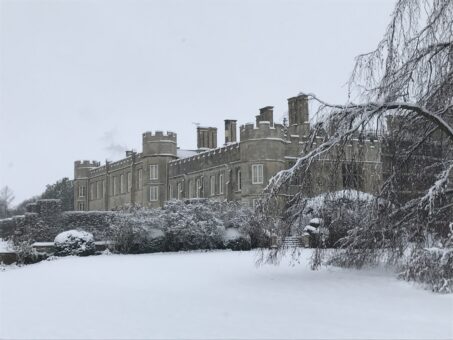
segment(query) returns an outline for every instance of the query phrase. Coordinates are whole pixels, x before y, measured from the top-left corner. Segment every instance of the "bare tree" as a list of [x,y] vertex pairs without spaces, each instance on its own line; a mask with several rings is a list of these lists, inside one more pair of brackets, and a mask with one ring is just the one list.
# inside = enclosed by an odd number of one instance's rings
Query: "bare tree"
[[3,218],[8,217],[8,212],[10,208],[10,206],[14,199],[14,195],[12,191],[8,186],[4,186],[0,191],[0,218]]
[[[449,0],[397,0],[390,23],[382,39],[375,50],[357,57],[349,82],[349,96],[346,105],[329,104],[314,94],[305,94],[317,106],[316,115],[318,122],[312,130],[308,140],[314,141],[316,137],[323,136],[323,142],[316,145],[309,143],[293,167],[277,174],[271,181],[266,191],[262,206],[264,212],[269,213],[297,178],[300,189],[295,195],[287,199],[284,206],[284,214],[294,217],[294,207],[300,207],[308,195],[305,189],[311,180],[310,172],[317,160],[323,156],[335,154],[344,155],[345,144],[353,138],[360,138],[373,131],[385,151],[384,159],[390,166],[384,173],[382,184],[376,194],[376,209],[370,209],[365,226],[353,226],[341,243],[342,250],[336,253],[333,260],[347,266],[359,266],[376,261],[385,251],[391,260],[400,261],[409,247],[413,251],[408,263],[424,254],[429,247],[441,248],[447,266],[453,267],[452,235],[448,227],[452,221],[453,209],[451,183],[453,179],[453,2]],[[440,276],[449,282],[437,286],[437,290],[453,290],[453,270],[446,271],[439,265]],[[338,166],[346,160],[338,155],[332,166],[332,171],[336,171]],[[410,279],[421,279],[412,273]]]

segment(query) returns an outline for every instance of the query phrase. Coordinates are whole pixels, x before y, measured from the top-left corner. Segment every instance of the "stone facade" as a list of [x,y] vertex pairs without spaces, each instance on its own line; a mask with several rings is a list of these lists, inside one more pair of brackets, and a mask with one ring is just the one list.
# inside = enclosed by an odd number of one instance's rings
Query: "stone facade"
[[[127,204],[137,204],[148,207],[160,207],[169,199],[208,198],[223,200],[236,200],[252,205],[275,174],[281,170],[291,167],[297,158],[305,151],[310,128],[307,97],[300,95],[288,99],[289,116],[288,125],[273,123],[273,106],[263,107],[256,117],[256,124],[250,123],[240,127],[240,141],[236,141],[236,120],[225,120],[226,140],[223,146],[217,147],[217,133],[215,128],[197,128],[198,151],[180,150],[177,146],[177,135],[172,132],[164,133],[160,131],[143,133],[142,153],[127,152],[126,158],[115,162],[108,162],[104,165],[94,161],[75,161],[74,205],[76,210],[109,210],[118,208]],[[307,194],[316,194],[324,191],[349,187],[368,192],[374,192],[382,180],[381,149],[379,142],[373,139],[361,140],[357,139],[352,141],[342,157],[347,160],[354,159],[356,169],[339,169],[337,178],[332,179],[332,165],[337,157],[337,150],[334,149],[317,161],[312,172],[313,185],[307,189]],[[314,143],[321,143],[324,137],[319,137]],[[355,179],[351,180],[351,173]]]

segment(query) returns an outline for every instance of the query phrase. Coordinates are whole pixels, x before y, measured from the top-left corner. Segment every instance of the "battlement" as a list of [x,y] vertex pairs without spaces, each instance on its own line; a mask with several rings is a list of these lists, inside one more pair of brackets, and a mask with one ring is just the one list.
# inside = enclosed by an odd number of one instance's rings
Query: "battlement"
[[76,168],[86,168],[90,167],[91,168],[98,167],[100,166],[100,162],[96,161],[82,160],[78,160],[74,162],[75,169]]
[[[347,160],[354,159],[364,161],[375,162],[373,161],[380,162],[380,150],[381,144],[379,140],[375,139],[363,139],[353,138],[348,140],[344,146],[343,152]],[[302,150],[309,151],[319,146],[324,143],[324,137],[318,136],[312,141],[303,141],[299,143],[302,147]],[[336,159],[339,151],[340,152],[341,145],[335,145],[329,152],[325,153],[323,157],[331,159]]]
[[143,140],[152,141],[167,140],[176,142],[177,138],[177,134],[173,132],[169,131],[166,132],[162,131],[148,131],[144,133],[143,134]]
[[159,155],[176,157],[177,151],[177,134],[173,132],[168,131],[165,133],[162,131],[157,131],[153,132],[147,132],[143,133],[142,148],[143,146],[143,156],[155,156]]
[[132,157],[128,157],[114,162],[109,163],[109,170],[111,171],[119,169],[126,167],[130,167],[131,166],[133,162]]
[[248,123],[240,127],[240,138],[241,142],[243,141],[257,139],[275,139],[284,140],[284,135],[283,126],[280,124],[274,124],[274,126],[271,126],[271,122],[267,121],[260,121],[256,127],[253,123]]
[[170,176],[175,176],[186,173],[201,170],[210,167],[221,166],[240,159],[240,143],[231,143],[229,145],[205,151],[189,157],[170,161],[169,166]]

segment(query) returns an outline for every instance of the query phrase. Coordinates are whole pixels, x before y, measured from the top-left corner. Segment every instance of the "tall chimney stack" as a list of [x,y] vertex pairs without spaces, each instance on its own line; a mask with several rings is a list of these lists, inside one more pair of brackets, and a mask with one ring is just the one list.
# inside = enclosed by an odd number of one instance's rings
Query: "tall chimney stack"
[[212,149],[217,148],[217,128],[213,127],[197,127],[197,148],[200,149]]
[[260,121],[266,121],[270,122],[270,126],[272,126],[274,125],[273,118],[273,106],[267,106],[260,109],[260,114],[256,116],[256,125],[258,126]]
[[237,120],[225,120],[225,144],[234,143],[237,141]]

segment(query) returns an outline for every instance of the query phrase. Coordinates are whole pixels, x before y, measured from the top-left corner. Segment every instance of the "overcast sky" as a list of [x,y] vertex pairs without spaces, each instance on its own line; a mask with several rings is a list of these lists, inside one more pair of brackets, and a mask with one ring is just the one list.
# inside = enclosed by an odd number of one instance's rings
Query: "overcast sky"
[[312,92],[331,102],[346,102],[345,86],[356,55],[373,49],[385,30],[395,1],[389,0],[324,1],[250,0],[113,1],[109,0],[0,1],[0,186],[8,185],[15,192],[15,203],[42,192],[46,185],[64,177],[73,178],[73,162],[78,159],[113,160],[121,158],[128,147],[141,151],[141,132],[154,130],[175,131],[178,135],[178,143],[181,148],[196,148],[195,123],[219,127],[219,145],[224,142],[223,119],[238,119],[239,125],[253,120],[260,107],[274,105],[274,118],[279,119],[287,109],[287,99],[301,91]]

